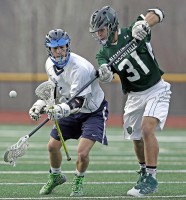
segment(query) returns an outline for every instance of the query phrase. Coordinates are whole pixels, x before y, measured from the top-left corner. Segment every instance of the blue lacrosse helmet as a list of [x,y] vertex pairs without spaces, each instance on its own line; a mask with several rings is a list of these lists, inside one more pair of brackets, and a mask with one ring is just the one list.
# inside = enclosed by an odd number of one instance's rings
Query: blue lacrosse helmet
[[[61,29],[55,29],[55,30],[48,31],[50,32],[46,35],[45,42],[45,46],[47,50],[48,56],[50,56],[51,59],[55,66],[59,69],[63,69],[68,62],[70,57],[70,51],[71,53],[70,46],[70,38],[68,34],[68,33]],[[56,59],[51,51],[51,48],[55,48],[60,46],[64,46],[66,45],[67,47],[66,55],[65,60],[62,56],[56,60]]]

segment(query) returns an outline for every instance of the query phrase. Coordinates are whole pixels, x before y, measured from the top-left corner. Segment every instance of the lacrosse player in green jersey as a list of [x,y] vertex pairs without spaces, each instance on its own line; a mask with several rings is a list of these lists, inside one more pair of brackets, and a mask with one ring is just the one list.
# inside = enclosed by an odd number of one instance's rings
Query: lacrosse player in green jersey
[[[99,80],[103,83],[107,83],[112,81],[114,72],[118,74],[121,82],[123,93],[128,95],[124,110],[124,138],[133,140],[134,148],[135,153],[140,166],[139,172],[140,176],[134,187],[127,192],[128,195],[140,197],[157,191],[158,185],[156,177],[156,173],[159,150],[158,142],[155,135],[155,130],[162,130],[166,120],[168,112],[171,92],[169,83],[165,82],[162,78],[163,71],[159,67],[154,55],[150,42],[151,38],[151,27],[163,21],[164,17],[164,13],[159,8],[149,9],[145,15],[140,15],[129,27],[119,28],[119,24],[117,14],[115,10],[109,6],[104,6],[104,7],[94,12],[91,17],[89,30],[100,44],[102,45],[102,49],[98,52],[96,56],[99,66]],[[111,59],[118,55],[122,48],[126,46],[126,45],[135,38],[138,44],[137,49],[127,56],[118,58],[112,66],[108,67],[107,65]]]

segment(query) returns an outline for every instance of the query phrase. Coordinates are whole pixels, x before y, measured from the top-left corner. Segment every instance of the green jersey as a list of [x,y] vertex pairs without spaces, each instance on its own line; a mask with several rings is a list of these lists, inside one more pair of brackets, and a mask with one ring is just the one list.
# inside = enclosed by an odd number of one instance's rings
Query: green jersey
[[[120,62],[115,63],[110,67],[113,72],[118,74],[121,81],[123,92],[127,93],[131,91],[136,92],[143,91],[151,87],[157,83],[161,78],[163,71],[159,67],[152,50],[151,43],[150,45],[151,34],[148,34],[144,40],[140,42],[138,47],[135,51],[118,61]],[[133,23],[128,27],[119,29],[118,36],[118,42],[108,47],[103,47],[96,56],[99,65],[107,63],[126,45],[133,39],[132,35],[132,31]],[[143,16],[139,16],[136,21],[143,20]]]

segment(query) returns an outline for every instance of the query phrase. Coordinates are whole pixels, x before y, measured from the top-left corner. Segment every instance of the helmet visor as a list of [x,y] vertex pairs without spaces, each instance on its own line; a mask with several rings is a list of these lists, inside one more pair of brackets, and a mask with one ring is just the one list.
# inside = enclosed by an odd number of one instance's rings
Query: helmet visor
[[69,39],[60,38],[62,39],[58,40],[51,40],[49,44],[48,42],[48,46],[54,48],[60,46],[65,46],[67,43],[68,45]]
[[99,31],[105,27],[109,26],[108,25],[107,23],[103,23],[103,24],[99,26],[97,25],[93,26],[95,27],[91,26],[89,28],[89,32],[91,33],[95,33]]

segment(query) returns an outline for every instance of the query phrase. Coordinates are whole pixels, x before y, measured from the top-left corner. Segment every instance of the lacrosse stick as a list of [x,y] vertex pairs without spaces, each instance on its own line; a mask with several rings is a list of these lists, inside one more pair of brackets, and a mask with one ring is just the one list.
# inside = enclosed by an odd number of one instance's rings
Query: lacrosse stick
[[27,141],[29,137],[28,135],[25,136],[20,138],[18,142],[15,144],[9,147],[7,151],[5,152],[4,157],[4,161],[6,162],[10,162],[11,165],[14,166],[16,165],[16,162],[17,158],[23,156],[27,150],[29,143]]
[[[29,134],[24,136],[19,139],[17,143],[13,145],[8,148],[4,155],[4,161],[9,163],[14,166],[16,165],[16,162],[17,158],[23,156],[26,152],[28,148],[29,145],[28,140],[33,134],[45,124],[50,120],[47,118],[37,127],[30,133]],[[50,102],[50,104],[54,104],[55,101],[50,94],[50,93],[54,93],[54,89],[55,87],[53,83],[48,81],[47,83],[47,87],[40,87],[40,92],[42,93],[41,98],[45,98],[47,102]],[[36,89],[37,91],[37,88]]]
[[62,133],[57,120],[55,120],[55,124],[58,132],[58,137],[59,135],[60,140],[65,152],[67,157],[67,161],[70,161],[71,159],[71,158],[68,152],[64,139],[62,135]]
[[[29,134],[22,137],[21,137],[17,143],[13,145],[8,148],[4,155],[4,161],[9,163],[14,166],[16,165],[16,161],[18,157],[22,157],[26,152],[28,148],[29,145],[28,140],[33,134],[45,124],[50,120],[47,118]],[[48,81],[45,82],[41,84],[37,87],[35,92],[38,97],[44,100],[45,100],[46,104],[50,105],[54,105],[55,101],[54,96],[55,90],[55,86],[52,82]],[[57,128],[60,139],[67,155],[67,160],[71,160],[71,159],[69,155],[61,132],[57,120],[55,123]]]
[[22,137],[21,137],[17,143],[13,145],[8,148],[4,155],[4,160],[5,162],[9,162],[11,165],[15,166],[16,164],[16,162],[17,158],[23,156],[26,152],[29,144],[27,140],[38,130],[45,124],[50,120],[48,118],[46,119],[32,131],[29,134]]
[[[54,82],[48,81],[41,83],[37,88],[36,87],[35,93],[39,98],[44,100],[48,107],[53,107],[54,103],[55,105],[56,92],[56,88],[53,83]],[[59,137],[62,145],[66,154],[67,158],[68,161],[72,160],[71,159],[68,152],[64,139],[57,120],[54,120],[58,134]]]

